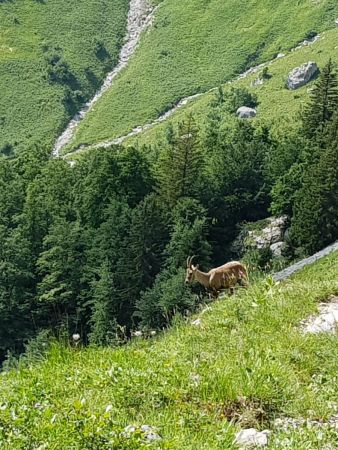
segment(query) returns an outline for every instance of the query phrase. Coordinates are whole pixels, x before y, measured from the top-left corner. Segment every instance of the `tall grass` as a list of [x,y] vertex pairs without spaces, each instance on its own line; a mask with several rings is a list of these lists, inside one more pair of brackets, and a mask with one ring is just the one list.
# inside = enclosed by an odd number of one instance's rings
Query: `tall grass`
[[[300,320],[315,312],[317,302],[338,291],[338,254],[333,254],[324,260],[304,270],[292,279],[276,285],[268,278],[260,281],[232,297],[213,303],[210,308],[199,314],[200,326],[178,319],[172,329],[151,340],[136,340],[120,349],[98,348],[79,349],[53,344],[45,361],[41,363],[22,363],[16,371],[2,372],[0,390],[0,442],[3,449],[51,448],[56,449],[129,449],[151,448],[172,449],[232,449],[235,432],[244,427],[268,428],[272,430],[269,449],[291,448],[296,449],[324,448],[329,443],[336,445],[337,432],[328,426],[320,429],[305,426],[289,431],[274,429],[274,419],[285,416],[327,420],[334,413],[334,403],[337,399],[337,335],[302,335],[298,327]],[[146,424],[155,427],[162,440],[149,441],[139,427]],[[137,427],[131,435],[126,435],[123,430],[128,424]]]

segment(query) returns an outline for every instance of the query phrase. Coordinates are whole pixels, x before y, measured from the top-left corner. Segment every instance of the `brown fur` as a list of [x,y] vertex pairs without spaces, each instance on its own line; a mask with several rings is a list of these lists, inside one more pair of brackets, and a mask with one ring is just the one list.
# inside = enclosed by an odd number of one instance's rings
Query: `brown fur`
[[246,267],[241,263],[237,261],[232,261],[213,269],[206,273],[199,270],[198,265],[194,266],[192,263],[192,257],[187,259],[186,283],[192,283],[195,279],[216,297],[217,297],[222,289],[229,289],[231,294],[234,292],[235,285],[239,282],[245,286],[248,286],[248,275]]

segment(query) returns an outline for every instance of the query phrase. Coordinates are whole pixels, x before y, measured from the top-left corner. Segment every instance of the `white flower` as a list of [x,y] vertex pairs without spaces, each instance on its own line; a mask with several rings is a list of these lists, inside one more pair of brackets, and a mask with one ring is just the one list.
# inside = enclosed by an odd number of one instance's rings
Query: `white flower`
[[107,406],[105,412],[107,413],[111,411],[113,408],[114,407],[110,404],[108,405]]
[[42,407],[41,403],[38,402],[34,404],[34,408],[39,409]]
[[190,379],[196,386],[199,385],[199,384],[201,380],[201,376],[197,374],[191,374],[190,377]]
[[153,329],[150,333],[151,337],[152,336],[156,335],[156,331],[154,330]]
[[201,319],[199,318],[195,320],[190,323],[195,326],[200,326],[201,324]]
[[124,432],[128,434],[133,433],[136,431],[136,427],[132,425],[129,425],[125,427]]
[[72,340],[73,338],[74,342],[78,342],[80,339],[80,334],[77,333],[72,335]]
[[52,417],[50,422],[52,423],[50,424],[54,424],[55,423],[57,418],[57,414],[54,414],[53,417]]

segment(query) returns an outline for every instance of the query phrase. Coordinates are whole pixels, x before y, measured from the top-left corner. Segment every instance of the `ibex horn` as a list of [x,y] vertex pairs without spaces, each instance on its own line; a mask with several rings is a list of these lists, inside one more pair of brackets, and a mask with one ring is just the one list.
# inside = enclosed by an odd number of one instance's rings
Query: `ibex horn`
[[193,255],[190,259],[190,267],[192,264],[193,259],[197,256],[195,255]]
[[190,258],[192,257],[188,256],[186,264],[187,264],[187,268],[191,267],[190,266]]

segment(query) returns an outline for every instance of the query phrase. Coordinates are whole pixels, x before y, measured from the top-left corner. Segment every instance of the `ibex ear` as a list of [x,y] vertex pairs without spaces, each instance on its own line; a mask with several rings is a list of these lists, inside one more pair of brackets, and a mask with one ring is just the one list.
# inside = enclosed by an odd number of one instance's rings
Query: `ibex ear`
[[197,270],[199,267],[198,263],[195,267],[195,265],[191,265],[191,269],[193,270]]

